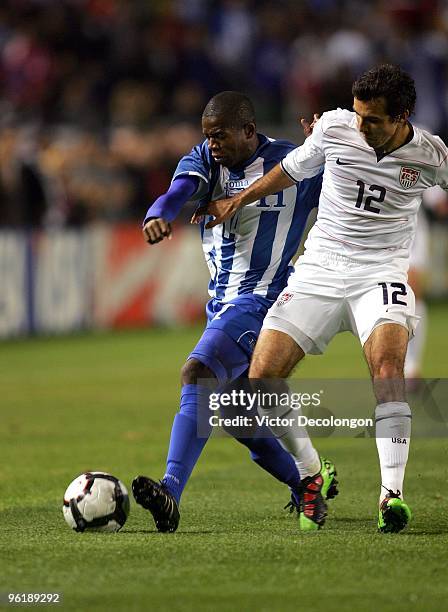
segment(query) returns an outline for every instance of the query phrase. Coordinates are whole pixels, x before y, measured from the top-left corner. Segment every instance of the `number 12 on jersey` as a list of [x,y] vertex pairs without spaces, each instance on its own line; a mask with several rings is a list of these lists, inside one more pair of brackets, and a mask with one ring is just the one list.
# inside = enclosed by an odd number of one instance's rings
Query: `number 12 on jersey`
[[384,201],[386,193],[386,189],[384,187],[376,185],[370,185],[367,189],[373,193],[378,192],[377,195],[369,195],[364,199],[366,184],[362,180],[358,180],[357,184],[359,188],[358,195],[355,207],[371,212],[379,214],[381,209],[371,205],[372,202],[380,203]]

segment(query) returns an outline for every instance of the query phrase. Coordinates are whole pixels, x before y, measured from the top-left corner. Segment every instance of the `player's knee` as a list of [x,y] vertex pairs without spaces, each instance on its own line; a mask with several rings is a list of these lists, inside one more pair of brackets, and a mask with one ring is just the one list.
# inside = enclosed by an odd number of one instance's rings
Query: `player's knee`
[[249,374],[249,378],[284,378],[289,375],[297,363],[304,357],[304,353],[294,339],[287,334],[276,330],[267,329],[262,331],[254,352],[251,363]]
[[283,364],[274,363],[272,359],[269,359],[269,352],[268,352],[257,346],[253,355],[252,358],[249,371],[249,378],[259,379],[277,377],[282,376]]
[[258,354],[254,354],[251,363],[249,371],[249,378],[254,379],[279,378],[283,378],[288,376],[290,372],[288,365],[281,362],[274,363],[267,358],[269,357],[261,352]]
[[404,361],[403,359],[397,356],[398,357],[390,357],[381,359],[377,362],[373,364],[373,372],[374,378],[381,379],[394,379],[403,377]]
[[214,373],[204,364],[197,359],[191,358],[184,364],[181,370],[181,385],[193,384],[197,384],[200,379],[206,379],[215,378]]
[[250,365],[249,374],[249,378],[267,378],[271,375],[270,370],[267,366],[267,364],[263,363],[263,359],[258,359],[255,355]]

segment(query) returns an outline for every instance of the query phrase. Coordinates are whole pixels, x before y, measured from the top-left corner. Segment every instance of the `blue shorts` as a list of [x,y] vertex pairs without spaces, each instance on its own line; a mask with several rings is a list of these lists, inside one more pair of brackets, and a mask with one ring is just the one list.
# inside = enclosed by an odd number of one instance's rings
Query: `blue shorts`
[[206,304],[207,325],[202,336],[196,346],[190,354],[188,358],[196,358],[213,371],[219,383],[230,382],[247,372],[252,354],[266,314],[273,302],[255,294],[249,294],[240,296],[225,304],[213,299]]

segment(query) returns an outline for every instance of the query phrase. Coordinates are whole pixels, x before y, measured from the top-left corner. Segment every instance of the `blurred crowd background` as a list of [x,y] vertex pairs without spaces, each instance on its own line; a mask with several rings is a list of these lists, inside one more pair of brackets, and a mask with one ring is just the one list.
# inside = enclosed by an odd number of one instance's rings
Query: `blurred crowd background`
[[400,64],[412,74],[417,84],[418,102],[414,121],[448,141],[448,3],[441,0],[279,0],[273,1],[239,0],[2,0],[0,7],[0,225],[12,227],[80,226],[100,220],[141,220],[149,204],[167,187],[178,158],[201,140],[200,117],[207,100],[221,89],[242,90],[254,99],[260,129],[271,135],[303,140],[296,118],[340,106],[351,108],[351,84],[354,78],[371,65],[385,60]]

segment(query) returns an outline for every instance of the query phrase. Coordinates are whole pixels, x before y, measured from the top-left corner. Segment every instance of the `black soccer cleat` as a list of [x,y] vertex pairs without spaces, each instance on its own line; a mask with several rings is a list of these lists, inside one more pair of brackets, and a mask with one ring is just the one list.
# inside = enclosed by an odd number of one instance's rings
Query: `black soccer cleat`
[[156,482],[149,478],[144,476],[137,476],[132,483],[132,491],[136,502],[144,508],[150,511],[154,519],[156,527],[159,532],[176,532],[180,519],[180,515],[177,502],[162,482]]
[[319,529],[324,525],[327,514],[327,507],[322,492],[324,485],[324,480],[320,471],[315,476],[307,477],[302,480],[302,489],[299,516],[299,526],[301,531],[315,531]]
[[[336,480],[337,472],[333,462],[321,456],[320,458],[321,462],[321,469],[319,473],[322,477],[323,483],[320,492],[324,500],[330,500],[335,498],[339,493],[338,487],[339,483],[337,479]],[[283,509],[289,509],[290,513],[296,511],[299,515],[301,511],[300,500],[302,496],[302,482],[299,489],[291,494],[291,500]]]
[[294,513],[295,512],[300,513],[300,505],[301,487],[301,483],[298,489],[292,490],[291,488],[291,497],[289,502],[284,506],[284,510],[288,509],[290,513]]

